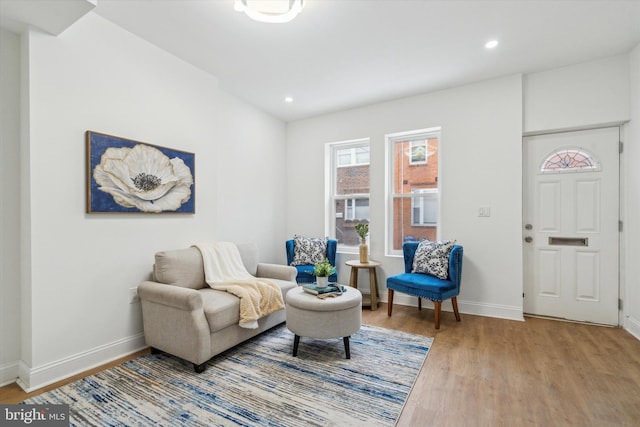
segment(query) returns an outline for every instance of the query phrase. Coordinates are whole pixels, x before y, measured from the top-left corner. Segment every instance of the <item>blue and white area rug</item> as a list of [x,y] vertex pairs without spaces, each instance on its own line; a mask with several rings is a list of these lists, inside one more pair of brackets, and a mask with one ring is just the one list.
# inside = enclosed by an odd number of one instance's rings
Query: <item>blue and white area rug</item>
[[77,426],[347,426],[394,426],[432,344],[433,338],[365,325],[351,337],[351,359],[346,360],[342,339],[318,340],[302,337],[297,357],[292,356],[293,334],[282,324],[210,360],[204,373],[195,374],[192,364],[164,354],[143,356],[49,392],[27,399],[26,404],[70,404],[70,425]]

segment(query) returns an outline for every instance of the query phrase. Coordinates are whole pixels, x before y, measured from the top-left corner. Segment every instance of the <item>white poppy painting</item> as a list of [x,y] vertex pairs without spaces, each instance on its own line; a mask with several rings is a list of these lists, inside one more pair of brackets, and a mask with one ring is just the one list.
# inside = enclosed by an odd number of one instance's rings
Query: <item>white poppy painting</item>
[[195,213],[194,178],[195,154],[111,136],[87,130],[87,213]]

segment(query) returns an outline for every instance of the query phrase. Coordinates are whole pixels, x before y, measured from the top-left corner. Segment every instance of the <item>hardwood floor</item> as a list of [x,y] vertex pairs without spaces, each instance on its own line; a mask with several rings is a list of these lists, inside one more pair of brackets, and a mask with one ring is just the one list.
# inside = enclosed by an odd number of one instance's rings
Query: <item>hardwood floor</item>
[[42,388],[30,393],[25,392],[15,383],[0,388],[0,404],[12,404],[21,402],[28,398],[45,392],[62,386],[82,378],[96,373],[113,366],[116,366],[126,361],[145,354],[148,354],[151,350],[147,349],[135,353],[126,357],[120,358],[102,366],[92,369]]
[[386,306],[374,312],[363,310],[363,323],[436,337],[434,343],[396,426],[640,426],[640,341],[622,329],[527,317],[525,322],[521,322],[462,314],[462,322],[456,322],[453,313],[443,312],[440,331],[434,330],[434,311],[394,305],[392,318],[386,316]]
[[[462,322],[456,322],[453,313],[443,312],[440,331],[434,329],[434,314],[433,310],[394,306],[392,318],[387,317],[386,305],[382,304],[377,311],[363,310],[363,323],[435,337],[434,344],[397,424],[403,426],[640,426],[640,342],[624,330],[528,317],[525,322],[513,321],[462,314]],[[43,392],[129,359],[125,358],[27,395],[15,384],[0,388],[0,403],[17,403],[34,394]],[[352,359],[357,361],[357,349],[352,348]]]

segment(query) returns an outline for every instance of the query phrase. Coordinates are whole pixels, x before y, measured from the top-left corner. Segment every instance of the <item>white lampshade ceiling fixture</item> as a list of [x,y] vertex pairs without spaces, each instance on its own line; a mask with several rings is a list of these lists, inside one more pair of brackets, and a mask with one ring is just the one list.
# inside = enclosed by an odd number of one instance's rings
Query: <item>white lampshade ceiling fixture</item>
[[293,20],[302,9],[304,0],[235,0],[234,7],[235,11],[243,12],[248,16],[253,19],[260,22],[275,23],[285,23]]

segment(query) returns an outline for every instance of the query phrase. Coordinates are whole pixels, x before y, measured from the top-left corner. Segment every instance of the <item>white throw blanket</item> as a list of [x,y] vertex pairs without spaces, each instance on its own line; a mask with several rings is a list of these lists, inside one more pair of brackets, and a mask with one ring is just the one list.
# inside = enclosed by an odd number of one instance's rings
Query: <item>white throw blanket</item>
[[254,277],[247,271],[242,262],[238,248],[233,242],[216,242],[207,244],[200,244],[194,245],[202,253],[206,283],[213,289],[226,291],[240,298],[240,316],[239,327],[254,329],[258,327],[257,319],[284,308],[284,303],[280,287],[275,283],[267,279]]

